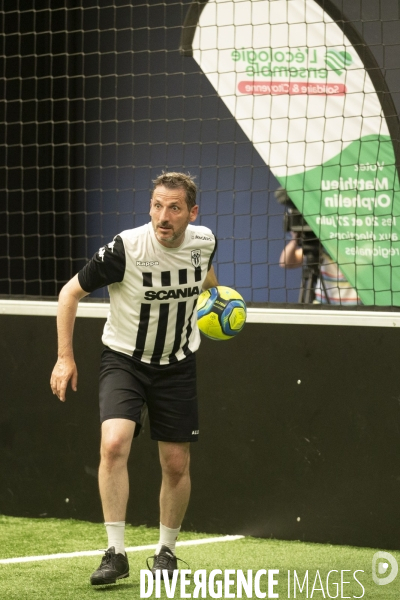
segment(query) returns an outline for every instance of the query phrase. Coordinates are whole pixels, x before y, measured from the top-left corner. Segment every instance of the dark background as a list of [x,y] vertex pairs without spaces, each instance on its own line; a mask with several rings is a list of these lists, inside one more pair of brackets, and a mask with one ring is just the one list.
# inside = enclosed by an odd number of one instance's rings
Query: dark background
[[[155,0],[129,2],[122,0],[36,0],[34,10],[30,3],[2,2],[0,13],[1,30],[0,73],[0,257],[0,295],[56,296],[62,284],[72,276],[98,248],[122,230],[147,222],[151,180],[164,169],[182,169],[195,175],[200,189],[201,223],[212,228],[220,242],[215,264],[219,280],[241,292],[248,302],[297,302],[301,272],[281,269],[277,263],[284,244],[282,209],[272,195],[278,184],[192,59],[181,57],[178,52],[183,22],[190,0],[162,2]],[[371,49],[385,77],[397,108],[400,108],[400,31],[399,8],[397,0],[334,0],[344,17],[354,24]]]
[[[200,441],[192,446],[192,499],[183,525],[185,529],[212,533],[241,534],[284,539],[400,549],[398,526],[400,515],[400,396],[398,382],[398,333],[395,328],[248,324],[237,338],[222,343],[204,339],[198,354],[200,418]],[[1,320],[2,408],[0,419],[0,514],[21,516],[74,518],[102,522],[102,517],[97,485],[97,471],[99,459],[98,374],[103,319],[77,318],[75,342],[79,372],[78,393],[69,392],[63,404],[50,392],[49,379],[55,356],[55,318],[45,317],[2,316]],[[131,486],[127,522],[158,527],[158,502],[160,478],[157,444],[150,440],[148,427],[133,443],[129,467]]]

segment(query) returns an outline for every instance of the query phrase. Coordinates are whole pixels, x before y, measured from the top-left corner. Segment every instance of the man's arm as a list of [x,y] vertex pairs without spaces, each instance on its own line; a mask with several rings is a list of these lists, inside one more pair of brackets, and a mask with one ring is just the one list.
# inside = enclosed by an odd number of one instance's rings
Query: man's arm
[[211,266],[203,283],[202,287],[203,291],[204,291],[212,287],[215,287],[219,285],[213,266]]
[[280,266],[284,268],[297,268],[303,265],[303,249],[298,246],[297,236],[286,245],[281,254],[279,262]]
[[79,283],[77,274],[61,290],[59,297],[57,316],[58,344],[58,359],[52,373],[50,383],[53,394],[57,395],[60,400],[64,402],[66,397],[66,389],[69,381],[71,380],[71,387],[76,392],[77,386],[78,373],[74,358],[73,347],[72,343],[74,326],[79,300],[89,293],[84,291]]

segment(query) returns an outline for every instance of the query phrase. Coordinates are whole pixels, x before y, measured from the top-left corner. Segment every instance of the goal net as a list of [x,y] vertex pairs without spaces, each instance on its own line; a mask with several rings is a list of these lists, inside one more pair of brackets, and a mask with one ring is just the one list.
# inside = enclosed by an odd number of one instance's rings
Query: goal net
[[[397,157],[400,68],[398,64],[400,29],[398,3],[394,0],[371,1],[259,0],[160,1],[88,0],[39,0],[34,3],[2,1],[1,9],[0,244],[0,293],[3,298],[55,298],[63,284],[100,248],[122,230],[147,223],[152,181],[162,170],[182,170],[195,176],[199,189],[200,223],[213,229],[219,242],[215,265],[220,283],[236,288],[249,303],[298,303],[303,285],[309,285],[307,270],[282,268],[282,252],[292,237],[300,238],[306,267],[316,264],[311,270],[313,288],[320,273],[321,251],[340,267],[342,275],[356,290],[361,304],[388,306],[400,304],[400,265]],[[307,259],[309,240],[319,251]],[[290,202],[277,202],[284,194],[285,189]],[[93,294],[105,299],[105,290]]]

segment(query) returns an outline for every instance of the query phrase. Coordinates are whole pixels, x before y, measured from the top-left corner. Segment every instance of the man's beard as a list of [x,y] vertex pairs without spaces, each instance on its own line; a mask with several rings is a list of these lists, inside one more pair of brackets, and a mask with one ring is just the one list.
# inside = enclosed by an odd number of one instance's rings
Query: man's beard
[[[168,224],[161,223],[157,224],[155,228],[155,234],[157,239],[161,242],[173,243],[174,242],[183,236],[187,227],[188,223],[187,223],[177,230],[174,230],[173,227]],[[165,232],[159,233],[159,227],[163,227],[170,230],[171,234],[169,235]],[[166,234],[169,237],[165,237]]]

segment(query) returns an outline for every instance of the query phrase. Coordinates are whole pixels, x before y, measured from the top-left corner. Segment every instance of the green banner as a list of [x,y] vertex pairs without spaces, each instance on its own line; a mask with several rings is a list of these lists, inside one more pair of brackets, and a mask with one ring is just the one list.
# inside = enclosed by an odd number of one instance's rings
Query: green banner
[[392,142],[387,136],[368,136],[350,144],[345,150],[322,165],[302,173],[284,178],[278,178],[297,207],[331,256],[337,256],[342,272],[357,290],[365,305],[400,305],[400,189]]
[[[365,305],[400,305],[400,199],[395,157],[388,124],[375,85],[379,69],[371,54],[364,48],[361,57],[341,27],[339,16],[335,20],[323,9],[331,3],[309,0],[208,0],[199,16],[192,44],[193,56],[238,123],[313,230],[330,256],[338,265]],[[358,33],[349,28],[353,42],[360,48]],[[374,69],[365,67],[366,55]],[[378,83],[380,90],[386,88],[381,78]]]

